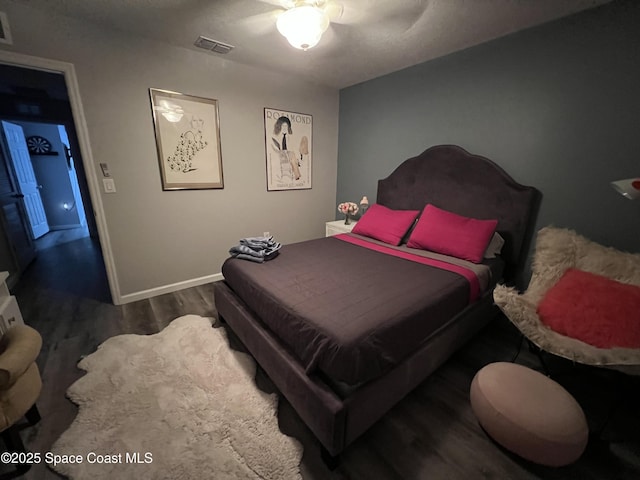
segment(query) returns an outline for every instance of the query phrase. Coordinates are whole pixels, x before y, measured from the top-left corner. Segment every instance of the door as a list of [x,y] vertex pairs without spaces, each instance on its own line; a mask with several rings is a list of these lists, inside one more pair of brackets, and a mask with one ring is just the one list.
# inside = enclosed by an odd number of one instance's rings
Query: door
[[19,193],[24,196],[22,197],[30,224],[32,238],[36,239],[49,232],[49,227],[46,216],[38,185],[30,158],[23,131],[21,126],[4,121],[2,121],[2,126],[10,158],[13,164],[18,183]]

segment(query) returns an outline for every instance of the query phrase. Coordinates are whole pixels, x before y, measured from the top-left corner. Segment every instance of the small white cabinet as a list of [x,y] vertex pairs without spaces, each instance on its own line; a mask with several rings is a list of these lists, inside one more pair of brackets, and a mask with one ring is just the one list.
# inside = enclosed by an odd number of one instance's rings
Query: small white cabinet
[[0,273],[0,336],[6,332],[10,328],[18,324],[24,324],[24,322],[15,296],[11,296],[5,280],[10,276],[8,272],[5,271]]
[[325,236],[327,237],[343,233],[350,233],[357,222],[352,220],[349,225],[345,225],[344,220],[338,220],[336,221],[326,222],[326,232]]

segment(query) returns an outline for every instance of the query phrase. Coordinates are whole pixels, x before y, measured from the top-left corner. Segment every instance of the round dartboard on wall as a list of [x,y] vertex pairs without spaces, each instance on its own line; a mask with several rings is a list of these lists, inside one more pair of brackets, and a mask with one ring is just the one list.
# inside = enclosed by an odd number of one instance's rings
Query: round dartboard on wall
[[39,136],[29,136],[26,140],[29,152],[33,154],[45,154],[51,152],[52,145],[48,140],[43,137]]

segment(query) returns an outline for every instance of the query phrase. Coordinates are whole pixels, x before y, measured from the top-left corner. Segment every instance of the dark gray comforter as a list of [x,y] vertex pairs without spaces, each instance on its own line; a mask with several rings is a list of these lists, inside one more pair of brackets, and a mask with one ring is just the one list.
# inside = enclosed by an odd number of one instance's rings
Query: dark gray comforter
[[[469,282],[459,274],[374,251],[331,237],[282,246],[279,257],[261,264],[231,258],[225,261],[222,272],[228,284],[297,358],[309,373],[320,371],[334,380],[350,384],[357,384],[377,377],[420,347],[432,333],[469,304]],[[490,282],[485,288],[494,286]]]

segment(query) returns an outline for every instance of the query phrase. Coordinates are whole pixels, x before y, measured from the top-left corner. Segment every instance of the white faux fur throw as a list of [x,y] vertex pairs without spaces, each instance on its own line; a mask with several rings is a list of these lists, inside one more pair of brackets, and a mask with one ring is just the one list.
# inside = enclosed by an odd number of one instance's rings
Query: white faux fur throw
[[536,311],[539,303],[550,288],[557,283],[567,269],[572,267],[581,270],[601,275],[623,283],[640,286],[640,254],[627,253],[595,243],[571,230],[552,227],[546,227],[538,231],[532,268],[532,277],[526,292],[519,294],[514,288],[498,285],[494,292],[494,301],[503,312],[520,330],[526,337],[539,347],[544,350],[580,363],[615,368],[629,373],[640,374],[640,349],[617,348],[601,349],[555,332],[544,325],[540,320]]
[[[82,455],[83,462],[79,464],[63,463],[51,468],[73,479],[217,479],[298,479],[303,447],[298,442],[280,432],[276,415],[277,396],[260,391],[254,383],[256,366],[252,358],[229,347],[223,328],[212,328],[210,319],[189,315],[175,320],[160,333],[153,335],[120,335],[107,340],[92,354],[83,359],[78,366],[88,372],[68,389],[68,395],[79,407],[79,413],[70,427],[53,446],[52,453],[58,455]],[[89,463],[101,459],[110,460],[115,463]]]

